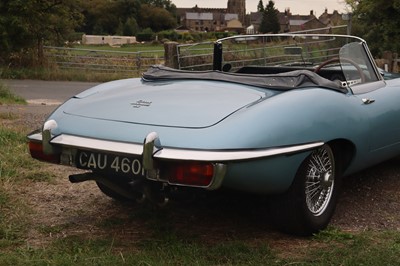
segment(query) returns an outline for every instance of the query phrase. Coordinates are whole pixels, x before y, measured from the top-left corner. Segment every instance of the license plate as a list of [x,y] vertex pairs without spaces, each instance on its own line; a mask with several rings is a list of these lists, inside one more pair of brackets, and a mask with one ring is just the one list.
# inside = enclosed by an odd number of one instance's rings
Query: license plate
[[142,166],[140,158],[123,155],[119,155],[99,153],[88,151],[78,151],[76,159],[76,164],[78,168],[83,169],[89,169],[94,171],[112,175],[133,176],[145,176],[145,171]]

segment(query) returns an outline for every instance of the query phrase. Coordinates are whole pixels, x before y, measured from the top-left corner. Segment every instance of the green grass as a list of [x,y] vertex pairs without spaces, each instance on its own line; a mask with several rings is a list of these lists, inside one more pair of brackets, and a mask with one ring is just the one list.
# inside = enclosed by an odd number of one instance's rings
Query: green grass
[[128,247],[120,240],[116,240],[111,236],[100,238],[93,237],[88,239],[77,236],[70,236],[56,240],[50,245],[44,248],[34,248],[27,246],[21,246],[16,249],[0,253],[0,265],[7,265],[132,265],[372,265],[399,265],[400,259],[398,255],[400,251],[400,232],[365,232],[354,236],[350,239],[333,240],[329,238],[321,237],[304,240],[302,246],[288,243],[288,247],[296,250],[286,250],[291,253],[281,253],[267,243],[256,243],[232,240],[224,241],[210,245],[197,240],[184,239],[171,235],[168,240],[162,239],[151,239],[141,242],[135,246]]
[[25,179],[26,177],[37,171],[36,169],[40,168],[40,164],[30,158],[28,154],[27,147],[25,132],[21,131],[19,132],[0,126],[0,148],[1,146],[0,155],[0,180],[11,180],[9,179],[17,180],[15,179],[21,180],[23,175]]
[[14,94],[4,85],[0,83],[0,104],[26,104],[26,101],[22,98]]
[[127,52],[142,52],[146,53],[154,51],[161,51],[161,53],[157,53],[162,56],[164,53],[164,48],[163,44],[151,44],[145,43],[147,44],[138,44],[124,45],[116,47],[112,47],[108,45],[74,45],[74,47],[72,48],[79,49],[90,50],[97,51],[95,50],[102,51],[106,51]]
[[[371,231],[367,231],[360,234],[354,235],[350,238],[346,237],[344,239],[332,240],[331,236],[325,236],[317,240],[327,244],[326,248],[312,250],[309,255],[311,260],[315,261],[315,265],[399,265],[400,263],[400,241],[400,232],[394,231],[375,232]],[[338,231],[334,233],[342,235],[341,232]]]
[[[29,211],[25,203],[26,199],[22,197],[15,197],[15,191],[19,185],[26,185],[25,180],[40,181],[44,180],[49,181],[53,178],[51,174],[43,170],[40,163],[32,160],[28,154],[25,132],[25,129],[20,127],[16,128],[8,128],[0,125],[0,216],[0,253],[2,253],[2,249],[6,250],[22,243],[23,243],[25,234],[28,229],[27,225],[29,221],[27,217]],[[11,116],[2,116],[0,121],[8,119],[14,120],[17,117]]]

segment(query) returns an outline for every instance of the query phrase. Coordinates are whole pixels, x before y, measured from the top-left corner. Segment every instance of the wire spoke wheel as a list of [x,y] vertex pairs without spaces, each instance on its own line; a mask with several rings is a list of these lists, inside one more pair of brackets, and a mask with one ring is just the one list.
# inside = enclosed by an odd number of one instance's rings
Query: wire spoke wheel
[[273,198],[271,210],[274,223],[281,230],[288,233],[299,235],[311,235],[324,229],[329,223],[334,212],[338,197],[338,193],[341,183],[341,168],[340,161],[335,160],[340,154],[340,149],[333,150],[329,144],[325,144],[312,152],[304,159],[297,172],[291,187],[284,193]]
[[335,183],[334,177],[335,175],[335,171],[333,154],[331,150],[325,146],[320,148],[312,153],[307,163],[306,167],[305,184],[305,188],[306,204],[309,210],[313,215],[318,216],[323,213],[326,209],[330,201]]

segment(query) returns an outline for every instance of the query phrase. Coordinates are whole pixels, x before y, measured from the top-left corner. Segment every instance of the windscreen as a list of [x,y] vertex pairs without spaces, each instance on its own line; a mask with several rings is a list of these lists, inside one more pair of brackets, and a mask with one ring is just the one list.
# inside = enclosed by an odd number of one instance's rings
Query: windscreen
[[365,42],[361,39],[356,37],[343,35],[319,34],[266,34],[262,35],[244,35],[229,37],[216,41],[212,52],[206,44],[197,45],[187,49],[179,56],[180,70],[217,70],[225,72],[248,74],[269,74],[273,75],[296,70],[307,70],[317,73],[322,77],[339,83],[348,88],[355,85],[379,80],[375,67],[368,52]]
[[379,78],[371,61],[370,60],[364,43],[357,41],[351,42],[343,46],[340,50],[340,61],[342,70],[344,74],[345,80],[348,86],[351,87],[357,84],[365,83],[369,82],[378,81]]

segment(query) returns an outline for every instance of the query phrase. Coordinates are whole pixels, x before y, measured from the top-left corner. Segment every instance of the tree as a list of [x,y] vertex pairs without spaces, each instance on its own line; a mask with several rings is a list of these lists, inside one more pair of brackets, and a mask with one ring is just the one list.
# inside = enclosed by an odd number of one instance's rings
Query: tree
[[177,9],[176,5],[171,2],[171,0],[141,0],[143,4],[147,4],[147,5],[155,7],[164,9],[168,11],[172,17],[174,17],[176,21],[177,19]]
[[145,4],[141,6],[140,18],[138,21],[141,28],[151,28],[155,32],[175,28],[177,24],[175,19],[165,8],[155,7]]
[[79,0],[85,19],[84,25],[80,31],[90,34],[108,35],[121,34],[125,35],[133,33],[137,33],[140,29],[144,29],[149,27],[154,31],[174,28],[176,25],[176,19],[174,14],[176,13],[176,6],[169,0],[93,0],[89,1],[85,0]]
[[2,33],[1,47],[0,52],[3,58],[13,52],[19,52],[25,49],[36,47],[36,54],[40,64],[43,58],[43,48],[44,44],[60,44],[67,40],[71,34],[82,21],[82,16],[75,0],[43,0],[39,1],[35,0],[3,0],[0,5],[0,29]]
[[89,1],[81,0],[80,5],[82,9],[82,13],[84,16],[84,23],[80,31],[87,33],[85,34],[108,35],[112,35],[116,34],[119,29],[119,23],[124,24],[127,18],[126,10],[130,10],[123,4],[127,1],[117,1],[93,0]]
[[122,35],[127,36],[134,36],[138,33],[139,29],[138,23],[137,22],[135,18],[128,18],[123,26],[123,30]]
[[262,0],[260,0],[257,6],[257,11],[260,12],[264,12],[264,5]]
[[346,2],[353,10],[353,30],[352,34],[357,35],[363,38],[367,41],[374,56],[381,56],[384,51],[389,51],[398,52],[400,49],[400,29],[398,26],[400,22],[400,0],[346,0]]
[[124,22],[125,22],[129,19],[135,18],[135,19],[139,17],[141,5],[141,1],[139,0],[120,0],[115,3],[116,5],[116,11],[120,19]]
[[259,31],[262,33],[278,33],[280,30],[280,25],[278,15],[279,11],[274,7],[274,1],[270,0],[264,10],[261,24],[260,25]]
[[176,11],[176,6],[170,1],[172,0],[141,0],[143,5],[144,4],[145,4],[156,7],[163,8],[172,13],[174,12],[172,11]]

